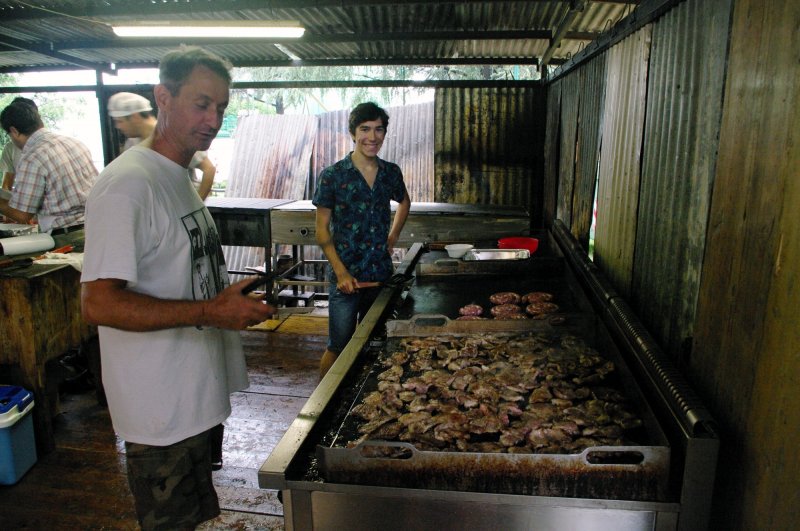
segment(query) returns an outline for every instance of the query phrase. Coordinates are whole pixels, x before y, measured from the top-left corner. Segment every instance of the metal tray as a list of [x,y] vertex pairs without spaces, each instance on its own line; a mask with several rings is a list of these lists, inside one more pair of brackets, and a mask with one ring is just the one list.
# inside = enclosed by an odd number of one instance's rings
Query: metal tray
[[526,249],[472,249],[465,254],[462,258],[465,261],[503,260],[522,260],[530,258],[530,252]]

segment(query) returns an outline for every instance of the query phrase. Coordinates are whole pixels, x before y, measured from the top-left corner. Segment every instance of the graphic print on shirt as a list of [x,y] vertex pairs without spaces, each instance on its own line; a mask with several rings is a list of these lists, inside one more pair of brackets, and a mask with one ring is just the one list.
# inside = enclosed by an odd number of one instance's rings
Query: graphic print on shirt
[[192,291],[194,300],[211,299],[228,285],[228,280],[224,258],[217,229],[206,209],[201,208],[183,217],[182,222],[191,243],[191,265]]

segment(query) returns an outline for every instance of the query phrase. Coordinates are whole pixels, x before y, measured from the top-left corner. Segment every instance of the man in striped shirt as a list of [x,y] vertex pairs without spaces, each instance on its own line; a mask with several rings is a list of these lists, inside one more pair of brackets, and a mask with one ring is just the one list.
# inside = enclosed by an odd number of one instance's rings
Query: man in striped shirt
[[0,213],[19,223],[27,223],[35,216],[38,220],[41,232],[47,232],[55,236],[83,229],[85,202],[98,173],[93,163],[89,149],[79,140],[54,133],[45,129],[37,108],[14,100],[0,114],[0,125],[9,135],[13,143],[23,151],[16,170],[14,190],[10,199],[0,199]]

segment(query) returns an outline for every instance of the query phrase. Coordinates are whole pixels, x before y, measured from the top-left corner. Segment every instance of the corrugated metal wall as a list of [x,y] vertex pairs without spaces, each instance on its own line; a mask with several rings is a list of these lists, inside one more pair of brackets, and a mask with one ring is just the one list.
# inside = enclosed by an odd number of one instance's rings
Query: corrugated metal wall
[[313,116],[287,115],[252,115],[240,118],[235,133],[234,150],[226,192],[226,197],[240,197],[286,199],[302,199],[308,175],[308,163],[310,159],[317,131],[317,119]]
[[543,173],[542,145],[544,141],[545,100],[543,88],[538,86],[498,88],[440,88],[435,91],[435,143],[436,187],[434,201],[447,203],[522,206],[530,212],[535,225],[541,223],[542,215]]
[[[235,140],[226,197],[266,198],[277,199],[302,199],[308,178],[309,163],[317,131],[317,119],[313,116],[281,115],[253,115],[240,118],[234,136]],[[256,266],[264,263],[265,257],[264,249],[256,247],[224,246],[223,250],[228,268],[232,270],[242,270],[247,266]]]
[[606,66],[606,55],[600,55],[580,67],[580,108],[578,116],[578,126],[572,206],[572,217],[571,232],[585,249],[589,249],[589,233],[592,221],[601,137],[601,129],[603,121],[603,106],[605,102]]
[[691,346],[701,270],[720,119],[731,0],[689,1],[681,3],[657,20],[634,33],[610,49],[560,78],[561,102],[557,217],[561,218],[580,242],[587,244],[593,194],[593,173],[597,164],[598,191],[594,259],[622,295],[626,297],[664,349],[677,358]]
[[580,103],[580,73],[576,71],[574,75],[566,76],[561,82],[562,89],[561,93],[560,134],[559,180],[558,189],[556,217],[560,219],[568,226],[572,226],[572,213],[573,195],[575,183],[575,164],[579,109]]
[[[797,169],[800,164],[800,61],[800,4],[795,0],[688,0],[679,3],[644,29],[607,50],[607,92],[601,152],[596,256],[598,264],[626,294],[645,324],[693,382],[719,423],[720,454],[709,530],[796,529],[800,516],[797,498],[799,469],[797,427],[800,423],[800,291],[800,182]],[[576,68],[549,85],[552,94],[562,93],[568,77],[580,75]],[[547,146],[550,157],[564,146]],[[651,46],[643,37],[646,31],[653,33]],[[637,103],[646,96],[646,113]],[[646,77],[647,92],[639,88]]]
[[731,0],[696,0],[682,3],[654,23],[649,68],[647,109],[636,234],[636,248],[630,300],[644,322],[668,352],[679,354],[690,349],[693,333],[700,275],[703,262],[709,207],[717,153],[729,27]]
[[309,195],[303,199],[310,199],[315,189],[316,180],[323,169],[341,159],[352,149],[353,143],[348,130],[348,121],[350,110],[345,109],[337,111],[325,113],[318,115],[319,125],[315,148],[312,156]]
[[[422,202],[433,202],[434,160],[432,148],[434,132],[433,102],[425,103],[385,108],[389,117],[388,132],[379,156],[385,160],[394,162],[401,167],[411,201]],[[319,131],[316,141],[312,165],[312,174],[314,182],[323,169],[341,159],[353,149],[353,143],[348,130],[349,109],[319,115]]]
[[[310,199],[317,176],[323,169],[339,160],[352,150],[353,143],[348,131],[349,109],[313,116],[291,115],[254,115],[241,118],[235,133],[234,149],[226,197],[240,197],[301,200]],[[429,202],[433,200],[433,102],[397,107],[386,107],[390,117],[389,132],[379,156],[400,165],[412,201]],[[253,247],[224,246],[227,267],[233,271],[264,263],[264,249]],[[310,248],[305,254],[305,258],[321,258],[321,252]]]
[[[606,274],[622,295],[628,298],[630,294],[637,216],[641,152],[645,113],[648,64],[652,26],[646,26],[622,41],[607,52],[607,79],[598,180],[597,223],[595,235],[594,260]],[[569,76],[577,76],[580,72],[572,72]]]
[[544,152],[543,214],[545,226],[550,226],[556,217],[559,181],[560,137],[560,117],[562,85],[561,80],[559,79],[547,86],[547,93],[546,126]]

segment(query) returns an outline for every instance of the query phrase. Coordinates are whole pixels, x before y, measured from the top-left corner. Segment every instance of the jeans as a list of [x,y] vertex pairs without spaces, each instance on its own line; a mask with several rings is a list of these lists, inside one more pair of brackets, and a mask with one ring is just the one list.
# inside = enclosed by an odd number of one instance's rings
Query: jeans
[[329,337],[327,347],[331,352],[340,353],[348,343],[354,332],[357,324],[362,320],[380,292],[382,288],[362,288],[352,294],[345,294],[338,290],[335,282],[330,284],[329,299]]

